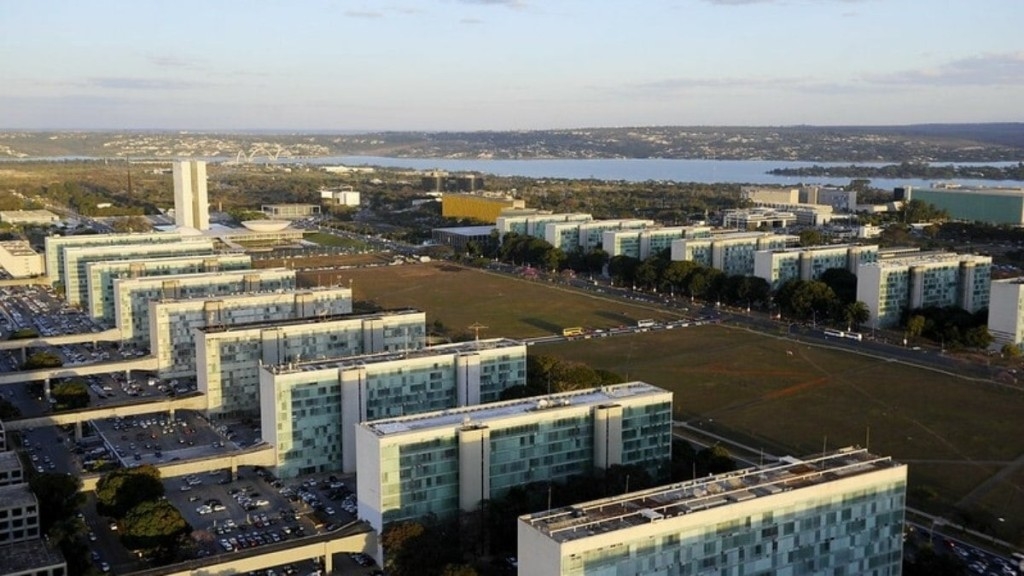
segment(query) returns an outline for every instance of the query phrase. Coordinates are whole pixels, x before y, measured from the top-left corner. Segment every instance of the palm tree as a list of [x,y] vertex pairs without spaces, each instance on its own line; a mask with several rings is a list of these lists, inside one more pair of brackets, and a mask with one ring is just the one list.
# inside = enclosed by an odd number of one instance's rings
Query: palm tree
[[856,301],[846,305],[843,310],[844,317],[847,323],[848,329],[859,329],[860,325],[868,321],[870,317],[870,312],[866,304],[861,301]]

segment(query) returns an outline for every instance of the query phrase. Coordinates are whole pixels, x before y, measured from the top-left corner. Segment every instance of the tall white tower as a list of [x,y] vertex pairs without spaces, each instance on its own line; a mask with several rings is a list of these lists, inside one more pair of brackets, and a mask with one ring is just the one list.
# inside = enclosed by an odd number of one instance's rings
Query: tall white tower
[[206,163],[202,161],[176,161],[173,165],[174,198],[175,222],[177,226],[205,230],[209,230],[209,215],[206,170]]

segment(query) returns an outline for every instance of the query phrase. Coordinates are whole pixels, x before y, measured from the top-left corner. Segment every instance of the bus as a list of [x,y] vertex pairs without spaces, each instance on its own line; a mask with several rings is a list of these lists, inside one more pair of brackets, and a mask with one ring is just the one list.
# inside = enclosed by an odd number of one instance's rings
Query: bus
[[568,328],[564,328],[562,332],[563,337],[569,337],[582,336],[584,333],[584,329],[581,327],[570,327]]
[[637,321],[636,325],[640,328],[647,328],[652,327],[656,324],[654,319],[642,319]]
[[822,331],[827,338],[829,336],[841,338],[846,338],[858,341],[862,341],[862,334],[850,331],[850,332],[827,328]]

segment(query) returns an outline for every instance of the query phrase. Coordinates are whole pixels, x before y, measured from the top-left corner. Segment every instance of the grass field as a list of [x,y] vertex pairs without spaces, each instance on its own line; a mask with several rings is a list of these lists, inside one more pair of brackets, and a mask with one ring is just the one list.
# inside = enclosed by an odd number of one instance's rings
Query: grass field
[[[956,376],[846,352],[809,346],[733,327],[713,325],[531,347],[531,352],[553,355],[612,370],[630,379],[643,380],[674,391],[676,416],[774,453],[803,455],[838,446],[869,443],[872,451],[909,463],[911,505],[948,515],[958,503],[978,526],[986,526],[1001,538],[1021,542],[1024,513],[1023,472],[1009,465],[1024,455],[1024,390],[960,379]],[[640,317],[666,317],[646,307],[566,291],[544,283],[509,278],[445,265],[416,265],[340,271],[353,281],[356,300],[370,299],[386,307],[412,306],[426,311],[429,320],[460,328],[477,322],[487,326],[480,337],[530,337],[558,332],[564,326],[606,327],[632,323]]]
[[355,249],[364,249],[368,247],[367,243],[335,235],[321,232],[310,233],[304,234],[304,239],[308,241],[313,242],[322,246],[335,247],[343,247]]

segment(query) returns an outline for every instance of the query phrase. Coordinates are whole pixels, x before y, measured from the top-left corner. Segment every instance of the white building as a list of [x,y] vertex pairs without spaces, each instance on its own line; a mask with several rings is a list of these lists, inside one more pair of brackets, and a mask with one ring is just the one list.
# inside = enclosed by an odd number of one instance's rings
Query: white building
[[671,261],[692,261],[703,266],[721,270],[727,275],[752,275],[754,271],[754,255],[757,251],[782,249],[795,244],[800,240],[797,236],[775,234],[764,232],[732,232],[712,235],[708,238],[691,238],[674,240],[671,245]]
[[706,226],[677,226],[673,227],[659,227],[640,229],[610,230],[603,233],[602,248],[611,257],[620,256],[626,256],[643,260],[655,255],[666,249],[670,249],[673,241],[678,239],[693,238],[707,238],[711,236],[711,228]]
[[591,214],[581,213],[554,213],[532,209],[514,210],[506,210],[497,218],[495,226],[502,242],[507,234],[524,235],[539,238],[545,238],[545,226],[550,223],[585,222],[593,220]]
[[533,576],[610,576],[761,575],[836,574],[893,576],[901,575],[907,466],[851,448],[802,460],[787,458],[780,462],[522,516],[518,523],[518,573]]
[[586,253],[594,248],[600,247],[603,240],[603,235],[606,231],[626,229],[640,229],[652,227],[657,224],[652,220],[638,219],[619,219],[611,220],[573,221],[547,223],[544,228],[544,239],[555,248],[560,248],[568,253],[578,249]]
[[351,288],[325,288],[280,293],[262,293],[246,294],[209,299],[171,300],[154,300],[149,303],[150,349],[156,360],[160,376],[166,378],[196,376],[196,353],[194,328],[205,326],[224,326],[264,321],[306,318],[312,320],[333,315],[352,313]]
[[332,316],[311,322],[306,319],[196,328],[197,385],[207,401],[206,411],[209,417],[260,417],[260,367],[340,358],[361,355],[422,349],[426,341],[425,313],[414,310],[396,310],[373,314]]
[[184,228],[192,228],[203,231],[210,229],[209,214],[209,204],[207,186],[206,165],[205,161],[177,161],[173,163],[172,171],[174,187],[174,197],[175,225]]
[[338,189],[320,190],[320,196],[322,200],[326,200],[328,204],[353,207],[360,205],[360,192],[356,191],[350,186],[344,186]]
[[51,283],[65,283],[64,253],[67,249],[76,247],[121,245],[132,244],[174,243],[182,241],[182,236],[175,232],[153,232],[151,233],[104,234],[88,234],[68,236],[52,235],[44,239],[46,270],[47,275]]
[[790,280],[796,279],[805,280],[818,280],[827,269],[840,268],[856,275],[859,264],[877,261],[879,247],[875,245],[854,245],[846,244],[761,251],[754,252],[754,270],[753,275],[767,280],[773,290]]
[[43,257],[32,249],[27,241],[19,240],[0,241],[0,266],[15,278],[25,278],[43,275],[45,270]]
[[1020,347],[1024,339],[1024,277],[1019,277],[991,281],[988,323],[988,329],[996,345],[1012,344]]
[[957,306],[973,313],[989,305],[992,257],[988,256],[949,253],[925,252],[888,258],[881,256],[877,262],[861,264],[858,268],[857,299],[865,303],[871,314],[871,324],[875,327],[890,327],[898,324],[903,311],[934,306]]
[[55,224],[60,221],[60,217],[48,210],[17,210],[15,211],[0,211],[0,222],[13,225],[44,225]]
[[645,383],[631,383],[557,394],[546,397],[506,401],[362,423],[356,429],[359,516],[379,532],[390,522],[419,519],[429,515],[450,519],[461,511],[475,511],[482,501],[501,498],[513,487],[536,481],[563,481],[573,475],[588,474],[617,465],[639,465],[657,477],[660,468],[671,460],[672,393]]

